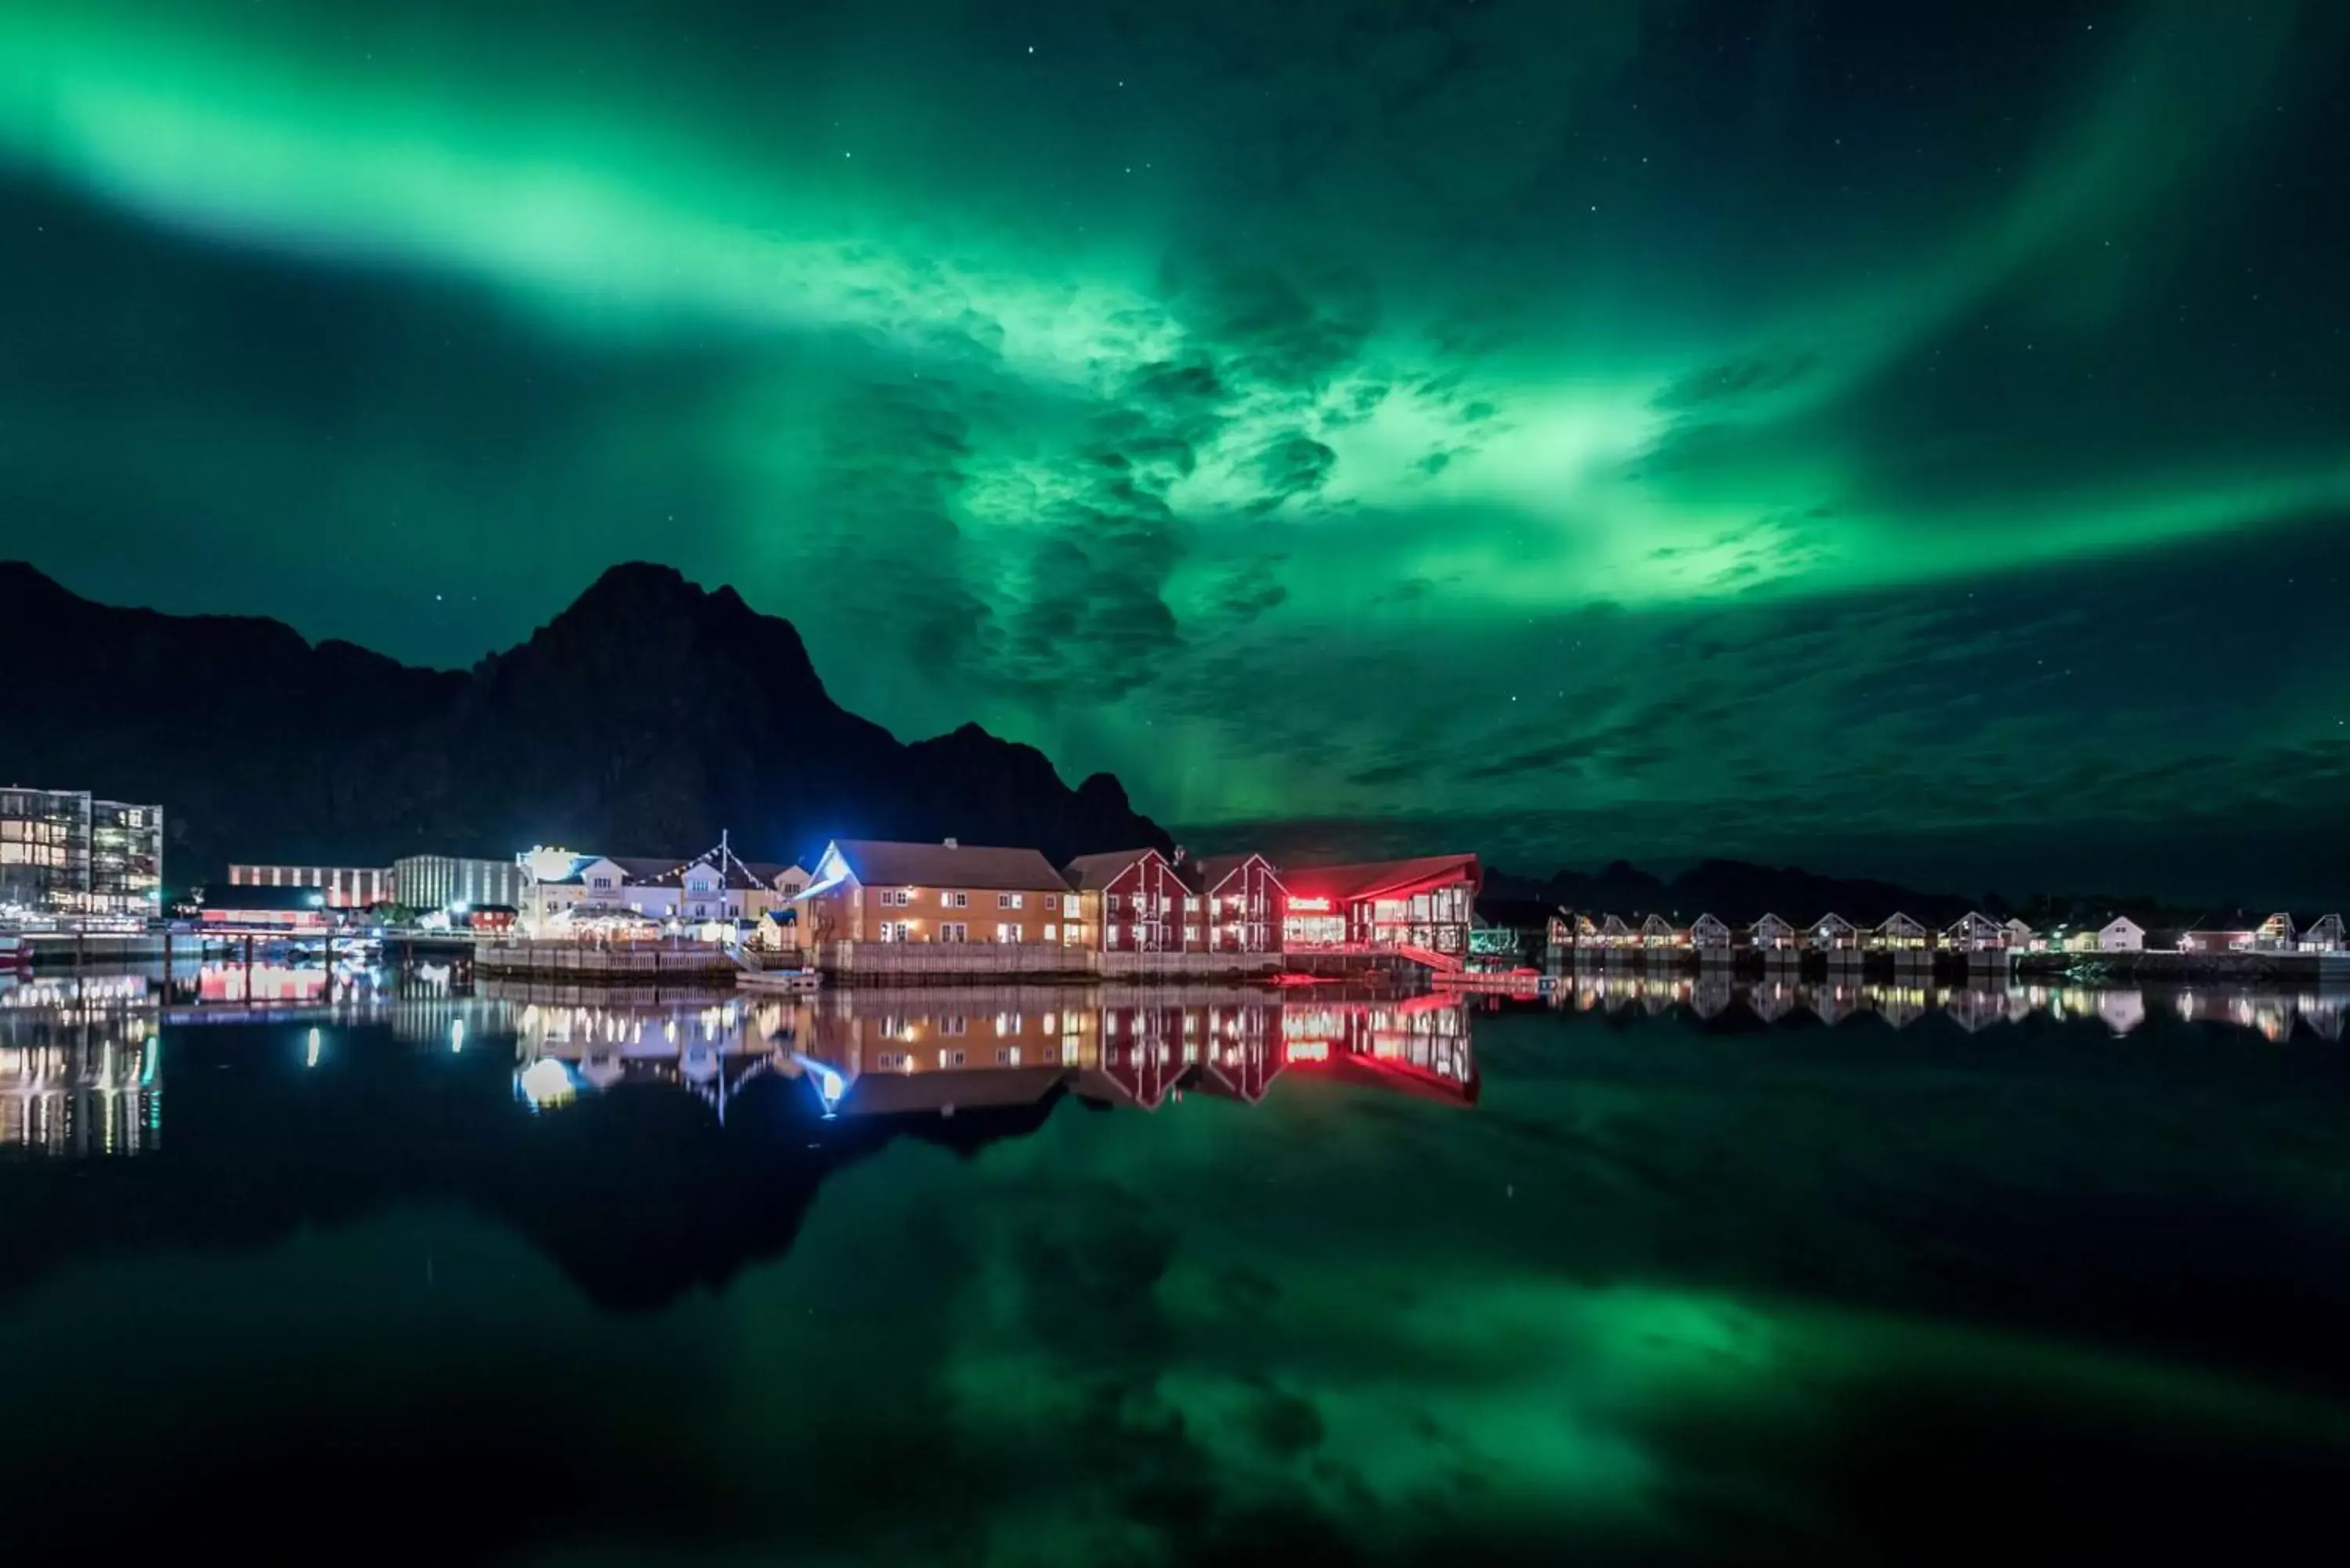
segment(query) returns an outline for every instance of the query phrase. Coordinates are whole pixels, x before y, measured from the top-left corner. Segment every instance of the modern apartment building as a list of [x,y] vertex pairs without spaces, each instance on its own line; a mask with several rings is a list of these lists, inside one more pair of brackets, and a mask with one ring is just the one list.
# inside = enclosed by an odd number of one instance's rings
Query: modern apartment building
[[160,912],[163,846],[162,807],[97,799],[90,793],[9,786],[0,789],[0,903],[57,915],[140,919]]

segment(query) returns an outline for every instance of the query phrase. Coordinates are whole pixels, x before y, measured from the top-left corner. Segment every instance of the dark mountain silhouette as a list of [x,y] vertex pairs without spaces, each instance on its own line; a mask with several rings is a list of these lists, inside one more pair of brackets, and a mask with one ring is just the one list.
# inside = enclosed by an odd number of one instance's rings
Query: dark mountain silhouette
[[166,872],[174,888],[217,876],[228,861],[373,865],[422,852],[502,857],[543,842],[619,854],[692,852],[730,828],[739,848],[762,858],[804,856],[835,835],[1037,846],[1054,857],[1172,840],[1131,807],[1116,779],[1096,774],[1071,790],[1042,753],[970,726],[910,745],[831,701],[791,624],[754,611],[729,587],[706,592],[670,567],[616,566],[529,640],[464,672],[420,671],[344,642],[308,643],[282,623],[252,618],[179,617],[85,601],[24,563],[0,563],[0,619],[34,655],[0,733],[0,780],[162,804],[170,831]]
[[1630,916],[1656,912],[1686,920],[1706,912],[1740,925],[1770,912],[1801,924],[1831,911],[1865,924],[1874,924],[1900,910],[1931,926],[1949,925],[1974,908],[1994,915],[2008,912],[1999,898],[1924,891],[1881,881],[1827,877],[1792,867],[1775,868],[1736,860],[1709,859],[1666,881],[1618,859],[1595,874],[1561,870],[1542,880],[1520,877],[1497,869],[1487,875],[1483,892],[1492,898],[1537,899],[1571,909]]
[[1531,902],[1601,915],[1612,913],[1636,918],[1654,911],[1685,921],[1708,912],[1733,924],[1745,924],[1769,912],[1802,925],[1830,912],[1871,926],[1898,910],[1934,927],[1947,927],[1972,909],[2001,919],[2018,916],[2040,930],[2064,925],[2101,924],[2116,915],[2126,915],[2152,932],[2172,932],[2191,928],[2251,929],[2266,912],[2246,908],[2182,906],[2139,893],[2036,894],[2015,903],[1994,891],[1975,894],[1928,891],[1880,880],[1843,878],[1730,859],[1708,859],[1667,880],[1618,859],[1594,874],[1564,869],[1536,879],[1493,868],[1485,876],[1481,904]]

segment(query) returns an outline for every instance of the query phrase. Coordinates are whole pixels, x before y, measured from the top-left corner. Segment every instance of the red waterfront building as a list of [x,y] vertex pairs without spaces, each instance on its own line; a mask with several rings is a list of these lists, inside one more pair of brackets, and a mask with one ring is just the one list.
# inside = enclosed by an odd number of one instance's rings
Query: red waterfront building
[[1075,943],[1104,951],[1181,951],[1201,946],[1193,894],[1176,865],[1153,846],[1079,857],[1062,869],[1075,898],[1079,931]]
[[1189,867],[1200,912],[1186,923],[1201,926],[1206,949],[1224,952],[1269,952],[1281,950],[1286,897],[1284,885],[1273,865],[1260,853],[1207,857]]
[[1290,868],[1281,875],[1285,896],[1281,928],[1284,951],[1414,948],[1456,957],[1467,955],[1473,905],[1482,877],[1475,855],[1450,855],[1359,864]]

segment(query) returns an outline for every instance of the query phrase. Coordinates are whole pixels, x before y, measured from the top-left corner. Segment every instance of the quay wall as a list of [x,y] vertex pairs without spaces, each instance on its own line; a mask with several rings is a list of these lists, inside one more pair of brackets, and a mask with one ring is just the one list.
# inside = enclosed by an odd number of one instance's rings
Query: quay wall
[[923,985],[995,981],[1086,983],[1114,981],[1161,984],[1209,981],[1241,982],[1265,980],[1279,972],[1306,973],[1338,979],[1368,975],[1383,981],[1423,979],[1421,967],[1398,955],[1353,953],[1108,952],[1045,944],[841,942],[817,944],[813,963],[833,984]]
[[2022,977],[2054,978],[2078,971],[2106,977],[2161,981],[2314,981],[2350,986],[2350,952],[2335,953],[2272,951],[2192,953],[2164,951],[2092,953],[2018,953],[2013,972]]
[[731,985],[739,967],[723,950],[703,943],[589,945],[577,942],[482,943],[474,950],[475,973],[486,977],[524,977],[626,985],[691,981],[721,986]]

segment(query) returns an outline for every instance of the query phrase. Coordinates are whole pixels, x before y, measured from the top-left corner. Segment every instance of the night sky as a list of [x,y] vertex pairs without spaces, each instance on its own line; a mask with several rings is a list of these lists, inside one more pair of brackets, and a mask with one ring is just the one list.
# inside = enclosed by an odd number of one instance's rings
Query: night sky
[[107,601],[270,615],[420,662],[459,666],[527,635],[615,560],[661,559],[797,622],[837,698],[910,737],[972,720],[1047,749],[1067,775],[1114,769],[1141,808],[1192,837],[1473,848],[1522,868],[1731,854],[1949,884],[2327,896],[2350,880],[2350,5],[2268,0],[2150,4],[1485,0],[847,0],[847,4],[17,0],[0,10],[0,547]]

